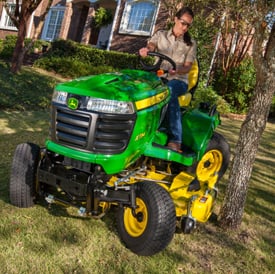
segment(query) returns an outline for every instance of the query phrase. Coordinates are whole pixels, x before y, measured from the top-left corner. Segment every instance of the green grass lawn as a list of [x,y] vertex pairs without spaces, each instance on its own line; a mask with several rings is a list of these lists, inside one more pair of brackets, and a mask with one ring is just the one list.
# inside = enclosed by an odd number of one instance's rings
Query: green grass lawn
[[[14,111],[0,110],[0,149],[1,153],[0,162],[0,273],[96,273],[188,273],[275,273],[275,162],[274,123],[268,123],[260,145],[250,184],[242,226],[239,231],[231,232],[225,232],[218,227],[214,218],[205,224],[199,224],[194,232],[188,236],[177,232],[171,243],[166,249],[152,257],[143,257],[135,255],[123,246],[117,234],[115,215],[113,211],[100,220],[90,219],[79,217],[75,208],[64,208],[53,205],[49,208],[45,201],[41,200],[32,208],[23,209],[12,206],[9,202],[8,188],[10,168],[14,150],[17,144],[24,142],[33,142],[42,146],[48,133],[49,121],[48,111]],[[241,121],[223,118],[219,131],[228,139],[233,153],[235,144],[238,138]],[[228,170],[219,187],[220,191],[214,212],[218,214],[228,179]]]
[[[275,219],[274,181],[275,175],[274,143],[272,139],[274,135],[275,125],[269,122],[263,137],[255,165],[250,185],[242,227],[238,232],[226,233],[216,226],[215,220],[198,226],[195,232],[191,235],[175,234],[173,241],[164,251],[152,257],[140,257],[132,253],[121,244],[116,231],[115,216],[112,212],[101,220],[79,218],[74,208],[63,209],[57,206],[47,207],[46,203],[42,200],[32,208],[24,209],[17,208],[9,204],[8,192],[9,172],[14,150],[17,144],[28,141],[36,143],[42,146],[48,130],[48,113],[35,111],[31,112],[2,112],[0,114],[1,138],[0,187],[0,257],[1,273],[148,273],[274,273]],[[233,148],[237,138],[241,122],[223,118],[223,124],[219,129],[227,138]],[[215,212],[218,213],[227,180],[226,175],[220,186],[221,190]]]
[[49,105],[49,101],[51,97],[53,89],[56,83],[63,80],[63,79],[56,77],[52,77],[44,75],[33,69],[28,67],[24,68],[21,73],[14,75],[9,70],[9,65],[5,63],[0,61],[0,89],[1,93],[0,100],[0,110],[6,109],[23,110],[29,110],[27,109],[35,110],[48,109]]

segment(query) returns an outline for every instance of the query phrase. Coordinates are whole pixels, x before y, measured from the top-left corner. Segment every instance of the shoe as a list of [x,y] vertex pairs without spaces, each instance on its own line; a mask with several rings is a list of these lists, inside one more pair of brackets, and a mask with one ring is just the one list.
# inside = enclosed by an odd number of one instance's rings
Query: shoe
[[176,151],[180,153],[182,152],[181,149],[181,144],[179,143],[173,142],[169,142],[167,146],[169,149]]

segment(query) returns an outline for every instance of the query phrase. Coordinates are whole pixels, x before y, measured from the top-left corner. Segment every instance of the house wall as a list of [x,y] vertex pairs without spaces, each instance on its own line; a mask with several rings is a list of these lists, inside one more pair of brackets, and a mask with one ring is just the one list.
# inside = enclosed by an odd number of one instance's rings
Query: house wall
[[[132,35],[119,33],[119,29],[121,22],[126,0],[121,0],[117,18],[116,17],[115,25],[112,29],[114,33],[110,36],[109,33],[112,27],[108,25],[108,28],[102,29],[101,33],[96,29],[91,28],[91,21],[96,9],[101,6],[102,7],[110,9],[115,13],[116,5],[120,2],[113,0],[100,0],[95,3],[92,3],[87,0],[53,0],[52,6],[60,5],[66,7],[59,38],[64,39],[70,39],[85,44],[90,44],[93,46],[104,48],[108,45],[110,50],[132,53],[137,53],[140,48],[146,45],[149,36]],[[28,37],[34,37],[35,33],[37,30],[41,20],[41,16],[46,10],[48,1],[42,1],[36,10],[33,16],[28,23],[28,27],[32,27],[27,31]],[[161,3],[156,22],[154,32],[160,29],[166,29],[167,25],[168,13],[163,4],[163,0]],[[3,29],[0,28],[0,39],[4,39],[8,35],[17,35],[17,31],[13,30]],[[3,6],[3,2],[0,2],[0,17],[2,14]],[[37,38],[40,38],[43,28],[38,31]],[[249,52],[251,55],[252,47],[250,44]],[[109,37],[111,37],[112,41],[109,41]]]
[[[69,39],[86,44],[98,45],[100,41],[97,41],[99,33],[97,30],[91,29],[91,20],[96,8],[100,6],[115,10],[117,2],[108,0],[101,0],[95,4],[91,3],[87,0],[75,0],[71,1],[61,0],[53,0],[52,6],[60,5],[66,7],[59,38],[64,39]],[[110,50],[132,53],[136,53],[138,49],[145,45],[149,36],[130,35],[124,34],[119,34],[119,29],[126,0],[122,0],[121,3],[116,24],[110,45]],[[47,1],[42,1],[35,13],[32,19],[32,26],[29,32],[31,37],[33,37],[43,14],[47,7]],[[162,4],[161,4],[154,31],[162,28],[166,28],[167,12]],[[4,39],[6,35],[11,34],[17,35],[17,31],[4,30],[0,29],[0,39]],[[42,28],[38,34],[38,38],[40,38],[42,30]],[[2,8],[0,2],[0,13]]]
[[0,39],[4,39],[7,35],[17,35],[17,31],[7,30],[0,29]]
[[[32,23],[29,22],[28,25],[31,29],[29,30],[30,36],[30,37],[34,37],[35,33],[36,32],[38,27],[41,20],[41,17],[45,10],[46,10],[47,6],[47,1],[42,1],[39,5],[35,11],[32,19]],[[41,33],[38,33],[38,37],[40,34]],[[56,2],[56,0],[52,1],[55,2]]]
[[[114,29],[113,38],[111,42],[110,50],[125,52],[130,53],[137,53],[140,48],[146,45],[149,36],[130,35],[126,34],[120,34],[119,31],[119,27],[121,22],[123,11],[125,7],[125,1],[121,1],[121,4],[120,9],[118,15],[118,19],[116,23],[116,25]],[[160,29],[162,29],[166,28],[166,23],[168,14],[167,11],[161,1],[161,4],[157,18],[155,27],[154,32]]]
[[[42,1],[37,8],[34,13],[33,17],[29,19],[28,23],[27,24],[28,28],[27,33],[28,33],[28,37],[32,37],[35,35],[35,31],[37,30],[39,23],[41,19],[41,16],[45,11],[47,7],[48,1]],[[17,35],[17,31],[15,30],[1,29],[0,27],[0,39],[4,39],[7,35]],[[66,1],[67,0],[53,0],[52,5],[53,6],[58,5],[56,4],[65,5]],[[2,9],[4,8],[3,3],[0,2],[0,17],[2,14]],[[38,36],[39,38],[41,33],[40,34],[39,32]]]
[[[9,30],[1,29],[0,27],[0,39],[4,39],[7,35],[17,35],[17,31]],[[0,2],[0,16],[2,15],[2,11],[4,8],[3,4],[4,3]]]

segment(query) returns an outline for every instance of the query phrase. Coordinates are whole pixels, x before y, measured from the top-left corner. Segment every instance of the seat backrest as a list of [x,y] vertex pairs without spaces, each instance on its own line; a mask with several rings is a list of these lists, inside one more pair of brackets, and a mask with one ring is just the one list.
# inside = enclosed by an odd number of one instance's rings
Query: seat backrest
[[199,64],[197,59],[195,59],[193,63],[190,72],[189,70],[188,81],[188,92],[189,92],[193,95],[196,88],[198,84],[199,76]]
[[185,94],[178,97],[180,107],[185,107],[189,105],[190,103],[196,88],[198,84],[199,78],[199,64],[197,59],[195,59],[192,66],[188,76],[188,92]]

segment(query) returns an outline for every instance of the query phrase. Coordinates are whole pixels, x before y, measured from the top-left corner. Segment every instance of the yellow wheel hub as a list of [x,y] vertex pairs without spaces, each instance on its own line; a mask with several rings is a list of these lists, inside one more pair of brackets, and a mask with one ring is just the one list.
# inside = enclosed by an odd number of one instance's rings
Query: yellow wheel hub
[[124,222],[125,228],[128,234],[133,237],[137,237],[141,236],[144,232],[147,226],[148,220],[148,213],[147,208],[143,200],[137,197],[136,200],[137,208],[135,212],[136,214],[136,218],[132,213],[132,209],[130,208],[126,208],[124,212]]
[[222,165],[223,157],[222,153],[218,150],[211,150],[204,154],[204,155],[198,164],[196,172],[197,174],[198,179],[201,181],[206,181],[211,177],[218,174],[219,171]]

